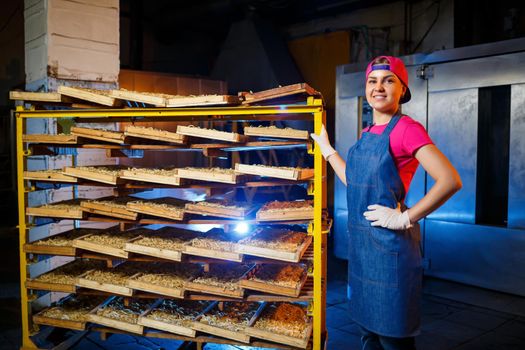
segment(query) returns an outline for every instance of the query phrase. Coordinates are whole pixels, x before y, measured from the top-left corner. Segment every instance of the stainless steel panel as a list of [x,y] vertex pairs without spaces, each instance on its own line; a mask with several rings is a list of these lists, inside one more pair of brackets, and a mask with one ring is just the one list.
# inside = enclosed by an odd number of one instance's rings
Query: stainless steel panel
[[509,173],[508,228],[525,228],[525,84],[511,86],[511,116],[509,155]]
[[430,269],[426,271],[428,275],[486,288],[525,296],[525,235],[523,231],[489,226],[474,225],[431,220],[426,219],[425,223],[426,227],[425,231],[427,244],[426,251],[427,256],[430,260]]
[[[525,51],[525,38],[517,38],[492,43],[475,45],[466,47],[443,50],[439,50],[429,54],[423,54],[419,53],[400,57],[407,65],[432,64],[462,60],[500,55],[521,52]],[[346,74],[365,70],[368,62],[359,62],[338,66],[338,69],[342,69],[342,72]]]
[[[408,66],[407,69],[409,77],[409,84],[412,96],[411,101],[402,105],[402,112],[421,123],[427,129],[427,80],[420,79],[416,77],[417,70],[417,66]],[[411,183],[409,191],[406,198],[406,202],[407,206],[412,207],[425,195],[425,173],[421,166],[419,166]]]
[[[359,97],[341,98],[338,94],[336,108],[335,135],[335,147],[339,154],[346,160],[346,156],[350,147],[357,141],[358,135],[358,127]],[[334,190],[334,214],[335,218],[334,227],[334,237],[335,255],[340,258],[346,259],[347,253],[347,218],[346,187],[335,175]],[[340,87],[346,85],[350,82],[345,79],[338,80],[338,84],[337,88],[340,92]]]
[[344,74],[344,66],[339,66],[337,69],[337,84],[336,88],[337,90],[336,95],[337,95],[336,99],[342,99],[351,97],[362,96],[364,95],[365,87],[365,72],[348,73]]
[[475,88],[502,85],[516,84],[525,82],[525,52],[511,54],[454,62],[432,65],[434,77],[429,80],[428,88],[430,92],[445,91],[459,89]]
[[[428,104],[428,133],[436,145],[448,158],[460,174],[463,184],[463,188],[451,198],[441,207],[427,217],[433,219],[469,223],[475,223],[476,185],[476,180],[478,112],[478,89],[466,89],[464,90],[430,93]],[[433,179],[427,175],[427,193],[434,183]]]

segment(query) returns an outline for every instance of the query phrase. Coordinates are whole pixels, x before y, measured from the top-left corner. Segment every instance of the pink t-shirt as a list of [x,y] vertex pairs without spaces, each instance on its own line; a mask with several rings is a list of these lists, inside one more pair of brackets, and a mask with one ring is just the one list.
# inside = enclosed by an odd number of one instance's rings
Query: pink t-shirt
[[[403,115],[395,126],[390,135],[390,150],[392,157],[399,172],[400,177],[404,185],[406,193],[408,191],[410,183],[419,164],[414,155],[418,149],[425,145],[433,143],[425,129],[420,123],[405,115]],[[382,125],[373,125],[370,129],[366,128],[363,132],[371,132],[375,134],[382,134],[389,123]]]

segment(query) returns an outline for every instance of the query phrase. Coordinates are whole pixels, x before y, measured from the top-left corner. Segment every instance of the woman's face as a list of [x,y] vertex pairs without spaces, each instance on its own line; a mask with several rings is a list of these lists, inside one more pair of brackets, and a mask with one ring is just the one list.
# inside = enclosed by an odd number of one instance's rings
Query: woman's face
[[366,99],[373,109],[379,112],[393,114],[399,109],[399,101],[406,89],[397,76],[389,70],[375,70],[370,73],[366,82]]

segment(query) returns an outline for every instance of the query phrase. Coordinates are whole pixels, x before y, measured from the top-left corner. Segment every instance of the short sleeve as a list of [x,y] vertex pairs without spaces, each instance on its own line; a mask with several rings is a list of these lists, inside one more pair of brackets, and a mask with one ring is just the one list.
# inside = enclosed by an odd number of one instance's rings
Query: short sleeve
[[424,127],[418,122],[414,121],[415,122],[411,123],[406,127],[403,138],[403,150],[408,154],[414,156],[417,150],[426,145],[433,143]]

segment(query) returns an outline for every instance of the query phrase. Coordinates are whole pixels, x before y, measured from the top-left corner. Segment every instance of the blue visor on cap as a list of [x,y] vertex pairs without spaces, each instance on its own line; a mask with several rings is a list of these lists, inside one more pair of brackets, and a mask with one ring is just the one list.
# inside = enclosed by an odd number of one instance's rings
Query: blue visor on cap
[[371,70],[389,70],[390,72],[390,66],[389,64],[385,64],[383,65],[372,65]]

